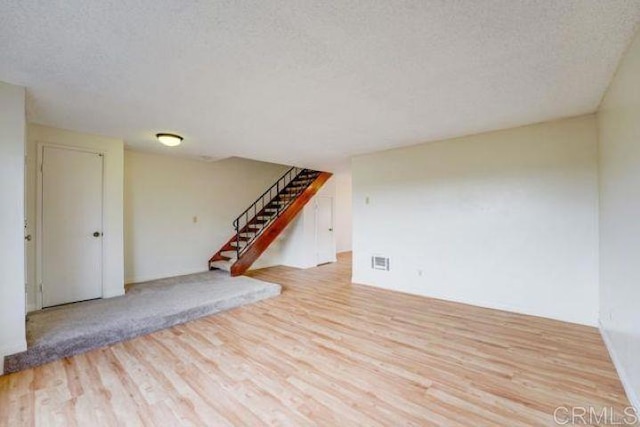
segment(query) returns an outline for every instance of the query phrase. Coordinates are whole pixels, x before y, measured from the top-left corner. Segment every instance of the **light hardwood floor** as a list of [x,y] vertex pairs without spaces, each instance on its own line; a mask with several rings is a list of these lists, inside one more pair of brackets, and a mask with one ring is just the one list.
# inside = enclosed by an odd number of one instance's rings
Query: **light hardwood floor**
[[342,253],[338,263],[307,270],[277,267],[250,273],[254,277],[284,285],[282,296],[23,372],[0,378],[0,426],[44,425],[77,426],[113,425],[297,425],[408,425],[479,426],[554,425],[552,412],[559,405],[609,407],[620,413],[629,404],[597,330],[588,327],[403,294],[350,284],[350,256]]

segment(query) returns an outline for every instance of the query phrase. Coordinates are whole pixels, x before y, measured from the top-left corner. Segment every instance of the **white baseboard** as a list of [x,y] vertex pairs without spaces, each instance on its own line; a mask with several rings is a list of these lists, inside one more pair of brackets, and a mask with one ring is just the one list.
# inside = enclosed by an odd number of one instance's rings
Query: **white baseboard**
[[640,399],[636,392],[633,388],[622,364],[618,356],[612,341],[609,335],[600,322],[599,327],[600,332],[617,372],[627,396],[632,406],[640,413]]
[[537,310],[533,310],[529,308],[515,307],[511,305],[490,303],[483,301],[478,301],[468,300],[446,295],[435,295],[410,289],[406,289],[398,288],[395,284],[392,286],[372,281],[356,275],[352,273],[352,283],[355,284],[373,287],[390,291],[450,302],[484,308],[537,317],[575,324],[598,328],[598,322],[597,317],[590,319],[578,319],[561,316],[553,313],[542,313]]
[[2,376],[4,372],[4,360],[5,356],[14,354],[28,350],[27,349],[26,339],[24,341],[17,343],[11,344],[6,346],[0,347],[0,376]]
[[120,290],[121,289],[115,290],[110,290],[103,292],[102,298],[111,298],[124,295],[125,293],[124,287]]

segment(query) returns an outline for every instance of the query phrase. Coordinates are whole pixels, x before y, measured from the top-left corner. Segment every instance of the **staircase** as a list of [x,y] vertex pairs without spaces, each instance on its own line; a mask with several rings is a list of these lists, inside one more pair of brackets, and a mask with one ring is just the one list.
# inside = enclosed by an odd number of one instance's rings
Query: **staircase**
[[238,276],[246,272],[257,259],[296,216],[332,175],[331,173],[292,167],[285,174],[242,213],[234,221],[235,235],[217,252],[209,259],[209,270],[222,269],[230,272],[231,276]]

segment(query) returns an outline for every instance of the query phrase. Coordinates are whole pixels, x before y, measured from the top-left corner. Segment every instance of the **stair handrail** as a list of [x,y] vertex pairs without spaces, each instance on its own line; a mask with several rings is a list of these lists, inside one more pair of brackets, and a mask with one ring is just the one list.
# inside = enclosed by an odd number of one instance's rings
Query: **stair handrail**
[[233,222],[234,228],[239,223],[240,219],[248,213],[255,205],[259,203],[261,199],[268,194],[270,194],[273,189],[278,187],[278,184],[283,181],[289,176],[290,176],[293,171],[297,169],[302,170],[301,168],[292,167],[280,177],[272,186],[259,196],[258,196],[254,202],[250,204],[248,208],[239,215]]
[[[304,172],[315,172],[305,168],[291,167],[288,171],[283,174],[276,182],[263,193],[246,209],[233,221],[233,225],[236,232],[236,247],[237,259],[239,259],[243,252],[249,247],[250,243],[258,237],[267,227],[272,222],[287,208],[304,189],[298,191],[293,194],[288,194],[293,196],[285,203],[277,205],[277,210],[276,214],[272,216],[268,222],[262,224],[261,229],[256,229],[254,236],[248,239],[244,248],[241,248],[240,241],[240,231],[249,225],[250,222],[257,218],[258,214],[264,211],[264,209],[286,189],[291,182]],[[244,218],[244,224],[241,223]]]

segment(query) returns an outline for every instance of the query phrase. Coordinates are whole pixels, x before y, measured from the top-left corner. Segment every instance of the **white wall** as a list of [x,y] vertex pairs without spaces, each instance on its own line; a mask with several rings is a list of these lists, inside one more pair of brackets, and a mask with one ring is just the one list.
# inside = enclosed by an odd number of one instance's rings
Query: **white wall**
[[0,376],[3,371],[4,356],[26,350],[25,317],[25,290],[24,219],[24,179],[25,127],[25,88],[0,82]]
[[[287,166],[238,158],[232,158],[214,162],[209,162],[130,151],[125,151],[125,265],[127,282],[135,282],[203,271],[207,269],[207,261],[234,233],[232,221],[239,214],[287,170]],[[278,260],[261,259],[262,266],[274,265]]]
[[104,231],[103,244],[103,296],[107,298],[124,294],[123,191],[123,140],[110,138],[37,125],[30,124],[28,128],[27,143],[27,211],[29,228],[28,232],[34,236],[33,244],[28,248],[28,299],[29,311],[38,307],[36,290],[38,282],[36,256],[37,247],[36,206],[38,171],[37,163],[38,157],[38,147],[45,144],[72,147],[93,150],[104,154],[104,210],[103,227]]
[[[273,260],[274,264],[278,264],[298,268],[308,268],[317,266],[316,225],[316,205],[318,197],[332,197],[334,205],[334,252],[335,254],[336,232],[335,227],[337,220],[336,191],[337,191],[335,175],[329,179],[318,192],[305,206],[298,215],[264,253],[261,258]],[[252,268],[263,268],[260,260]],[[336,261],[335,257],[332,262]]]
[[600,162],[600,318],[602,331],[630,400],[640,411],[640,210],[640,33],[633,42],[623,60],[600,108],[598,115]]
[[351,251],[352,247],[352,177],[350,172],[346,173],[338,173],[334,175],[335,185],[335,220],[336,242],[337,252]]
[[316,231],[315,224],[315,196],[307,204],[298,215],[270,246],[263,254],[259,260],[252,267],[253,269],[262,268],[261,258],[269,259],[280,265],[298,268],[308,268],[317,266],[315,235]]
[[[353,281],[406,292],[591,325],[596,325],[598,316],[598,284],[597,149],[595,117],[591,115],[365,155],[353,158]],[[370,261],[373,254],[390,256],[391,272],[372,270]]]

